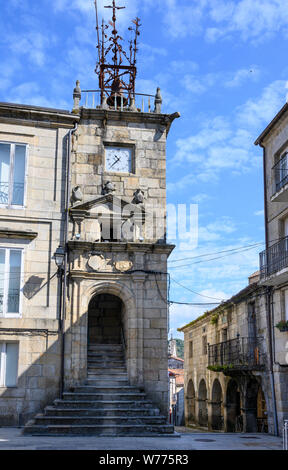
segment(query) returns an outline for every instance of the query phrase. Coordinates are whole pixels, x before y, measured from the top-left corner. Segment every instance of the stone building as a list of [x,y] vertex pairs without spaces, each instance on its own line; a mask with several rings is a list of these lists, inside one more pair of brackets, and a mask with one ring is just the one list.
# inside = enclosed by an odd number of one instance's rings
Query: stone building
[[170,421],[174,424],[179,426],[183,424],[184,404],[183,396],[184,380],[184,360],[177,356],[177,349],[176,340],[171,338],[168,344],[168,364],[169,386],[169,399],[170,417]]
[[255,274],[249,278],[249,285],[230,299],[178,330],[184,332],[184,347],[185,369],[184,387],[185,405],[185,424],[205,427],[211,430],[221,430],[227,432],[274,432],[274,410],[268,362],[268,344],[266,320],[265,290],[259,284],[259,272],[258,280]]
[[286,103],[257,139],[255,143],[263,148],[264,199],[266,249],[260,255],[260,283],[266,291],[267,315],[267,325],[269,337],[270,353],[270,369],[273,382],[273,392],[276,398],[276,407],[278,420],[276,424],[281,432],[284,419],[288,419],[288,242],[288,115],[288,104]]
[[[173,428],[164,427],[168,417],[167,336],[167,259],[174,247],[166,243],[166,139],[172,123],[179,113],[171,115],[161,113],[162,98],[158,88],[153,111],[149,102],[147,109],[135,106],[135,94],[128,101],[120,91],[96,106],[82,103],[80,85],[78,81],[74,93],[73,112],[31,106],[0,103],[0,211],[1,301],[0,324],[0,425],[22,425],[57,399],[30,427],[32,432],[56,431],[62,432],[69,420],[64,413],[68,401],[74,407],[85,396],[91,406],[102,408],[101,400],[131,400],[131,407],[137,399],[146,411],[146,418],[137,409],[131,419],[149,423],[161,425],[155,428],[156,432],[173,432]],[[136,432],[124,411],[119,418],[119,430]],[[97,433],[104,421],[93,413],[89,418]],[[81,432],[81,426],[75,431],[75,427],[81,420],[74,416],[73,432]],[[115,426],[107,423],[108,432],[115,432]]]

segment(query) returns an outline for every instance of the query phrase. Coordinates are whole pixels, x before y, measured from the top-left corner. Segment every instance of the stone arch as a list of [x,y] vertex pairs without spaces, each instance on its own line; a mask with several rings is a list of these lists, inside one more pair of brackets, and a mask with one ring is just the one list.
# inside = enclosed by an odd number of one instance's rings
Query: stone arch
[[212,429],[215,430],[222,430],[223,428],[223,406],[222,408],[223,397],[222,388],[220,383],[218,379],[216,378],[213,383],[212,390],[212,401],[211,399],[212,405]]
[[187,420],[188,420],[187,424],[190,424],[195,422],[195,417],[196,419],[195,412],[195,391],[194,384],[192,379],[190,379],[188,383],[186,398],[187,412]]
[[245,432],[268,432],[267,415],[267,404],[263,390],[261,384],[261,379],[257,377],[250,377],[246,385],[245,396],[245,407],[246,411],[245,422]]
[[138,332],[136,323],[137,319],[137,314],[136,299],[134,293],[124,282],[118,281],[104,281],[92,280],[86,283],[86,288],[82,290],[81,301],[81,308],[82,312],[87,312],[86,319],[87,317],[86,326],[88,332],[88,312],[89,304],[93,297],[102,294],[109,294],[118,297],[123,302],[122,317],[126,363],[129,380],[133,383],[137,383],[139,375],[143,374],[141,361],[135,355],[135,353],[138,349]]
[[204,379],[201,379],[198,390],[198,421],[200,426],[207,426],[208,424],[208,419],[207,398],[207,388],[206,383]]
[[123,313],[124,305],[121,299],[113,294],[107,293],[94,295],[90,301],[88,308],[88,348],[94,344],[119,344],[123,343]]
[[230,379],[227,385],[226,392],[226,405],[227,409],[226,420],[226,432],[241,432],[243,429],[243,417],[241,413],[241,398],[239,388],[237,383],[234,379]]
[[121,299],[125,306],[127,310],[131,312],[135,311],[136,305],[135,298],[133,292],[124,283],[117,281],[110,282],[108,281],[93,281],[93,284],[88,287],[85,291],[82,297],[82,309],[87,312],[90,301],[96,295],[104,293],[111,294],[117,296]]

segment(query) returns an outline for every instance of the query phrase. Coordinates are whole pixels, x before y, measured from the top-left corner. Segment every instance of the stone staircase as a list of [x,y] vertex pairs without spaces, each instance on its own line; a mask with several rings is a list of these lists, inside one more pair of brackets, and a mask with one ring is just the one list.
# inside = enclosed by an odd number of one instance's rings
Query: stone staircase
[[146,436],[173,435],[174,429],[172,425],[167,424],[166,418],[160,415],[159,410],[153,406],[152,402],[146,398],[146,394],[135,386],[129,385],[122,346],[118,344],[97,344],[89,346],[88,359],[87,378],[83,384],[74,387],[63,393],[63,398],[54,400],[54,406],[47,406],[42,414],[36,415],[34,419],[26,424],[23,430],[24,434],[43,435],[75,435],[123,436],[127,435],[138,436]]

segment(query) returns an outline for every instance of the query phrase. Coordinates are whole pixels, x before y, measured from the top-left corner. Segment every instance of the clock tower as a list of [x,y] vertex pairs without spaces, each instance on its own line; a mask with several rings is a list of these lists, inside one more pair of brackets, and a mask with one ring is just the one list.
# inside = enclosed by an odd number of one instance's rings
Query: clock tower
[[98,62],[96,70],[100,89],[81,91],[79,81],[74,90],[74,113],[80,117],[77,127],[73,132],[71,141],[69,171],[70,175],[69,190],[71,201],[69,212],[69,229],[67,234],[68,256],[67,298],[65,325],[65,354],[64,369],[65,387],[73,386],[86,379],[89,362],[89,348],[107,349],[107,345],[116,351],[119,344],[123,349],[126,369],[130,386],[137,385],[160,410],[166,417],[168,412],[168,337],[167,260],[174,247],[166,242],[166,141],[172,122],[180,113],[167,114],[161,113],[162,97],[158,88],[155,96],[137,94],[135,87],[137,40],[139,35],[140,21],[137,17],[129,31],[134,31],[135,39],[131,41],[129,53],[125,53],[116,25],[116,14],[119,7],[112,1],[112,21],[107,25],[97,25],[98,41]]

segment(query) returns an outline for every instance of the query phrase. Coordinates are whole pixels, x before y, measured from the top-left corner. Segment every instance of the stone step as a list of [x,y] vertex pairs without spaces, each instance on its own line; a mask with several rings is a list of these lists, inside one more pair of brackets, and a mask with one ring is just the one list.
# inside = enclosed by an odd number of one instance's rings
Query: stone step
[[35,418],[35,425],[77,425],[81,426],[86,425],[101,425],[105,426],[110,425],[148,425],[157,425],[166,424],[166,419],[162,416],[147,416],[143,415],[139,417],[139,416],[124,417],[120,416],[108,417],[104,416],[100,417],[86,416],[76,416],[78,415],[70,416],[53,416],[37,415]]
[[78,408],[71,408],[59,407],[62,405],[57,406],[47,406],[44,411],[46,416],[75,416],[76,413],[80,417],[84,416],[99,417],[137,417],[148,416],[152,417],[161,415],[159,409],[150,407],[145,408],[143,407],[133,407],[129,408],[125,407],[121,408],[104,408],[98,409],[94,407]]
[[74,399],[80,401],[81,399],[86,400],[102,400],[113,401],[137,400],[145,398],[146,394],[141,392],[135,392],[113,393],[97,393],[81,392],[77,393],[69,392],[63,392],[63,398],[69,400]]
[[87,357],[89,358],[92,357],[99,358],[103,357],[112,358],[116,357],[125,358],[125,355],[123,351],[112,351],[106,350],[106,351],[99,352],[101,351],[88,351]]
[[82,408],[109,409],[127,409],[135,408],[144,410],[153,408],[153,405],[151,401],[146,399],[140,400],[123,400],[119,401],[111,400],[83,400],[85,399],[78,400],[74,399],[74,400],[65,399],[67,400],[55,399],[54,402],[54,406],[62,408],[71,408],[69,409],[79,408],[84,409]]
[[115,385],[115,386],[109,384],[109,385],[105,386],[101,385],[87,385],[71,387],[69,391],[77,394],[82,393],[91,393],[104,395],[105,394],[117,393],[122,394],[126,394],[126,392],[133,393],[141,393],[140,389],[136,387],[128,385]]
[[99,368],[108,368],[106,367],[113,368],[121,367],[123,368],[125,367],[125,363],[124,361],[112,360],[93,360],[91,359],[87,361],[87,368],[89,369],[94,367]]
[[124,367],[115,367],[111,368],[105,367],[100,367],[88,366],[87,369],[87,373],[90,374],[97,374],[102,375],[100,374],[110,375],[117,374],[120,372],[126,373],[126,368]]
[[120,344],[90,344],[88,347],[88,352],[97,352],[101,351],[105,352],[108,351],[112,351],[117,352],[115,351],[123,352],[123,346]]
[[24,434],[43,435],[88,435],[111,436],[123,436],[128,435],[141,437],[155,435],[173,435],[174,429],[172,425],[119,425],[112,424],[112,425],[71,425],[47,425],[49,426],[42,425],[28,424],[24,429]]
[[111,380],[103,379],[99,377],[95,378],[89,378],[85,380],[84,385],[91,386],[103,386],[104,388],[110,386],[129,386],[129,382],[127,378],[109,379]]

